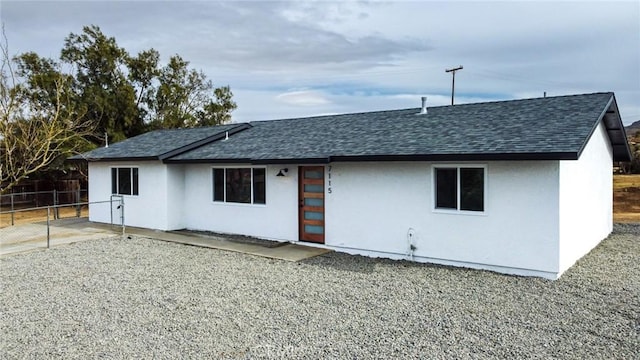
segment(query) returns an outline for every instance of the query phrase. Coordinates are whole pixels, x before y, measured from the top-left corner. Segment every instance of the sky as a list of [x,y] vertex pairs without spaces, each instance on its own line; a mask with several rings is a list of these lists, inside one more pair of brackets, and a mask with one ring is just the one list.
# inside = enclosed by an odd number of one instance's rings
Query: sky
[[448,105],[451,101],[452,74],[444,70],[464,66],[455,75],[455,104],[548,96],[614,91],[624,124],[640,120],[640,1],[473,1],[469,2],[455,1],[309,1],[287,2],[261,1],[14,1],[0,0],[0,15],[12,54],[33,51],[44,57],[58,59],[66,37],[71,33],[80,34],[83,26],[95,25],[133,55],[153,47],[160,52],[163,63],[176,53],[189,62],[192,68],[201,70],[218,86],[229,85],[239,108],[232,113],[235,122],[420,107],[420,96],[427,96],[429,106]]

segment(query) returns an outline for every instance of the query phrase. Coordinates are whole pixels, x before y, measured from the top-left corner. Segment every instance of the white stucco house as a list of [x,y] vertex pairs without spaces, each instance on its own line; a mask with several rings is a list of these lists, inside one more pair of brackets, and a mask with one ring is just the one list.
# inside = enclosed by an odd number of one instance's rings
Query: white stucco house
[[[74,157],[89,162],[89,197],[91,201],[108,200],[112,194],[124,195],[126,225],[161,230],[192,229],[245,235],[285,242],[297,242],[354,254],[493,270],[498,272],[555,279],[612,232],[612,161],[630,161],[630,154],[614,93],[588,94],[280,120],[262,121],[196,129],[158,130]],[[90,206],[90,221],[110,223],[113,209],[99,204]]]

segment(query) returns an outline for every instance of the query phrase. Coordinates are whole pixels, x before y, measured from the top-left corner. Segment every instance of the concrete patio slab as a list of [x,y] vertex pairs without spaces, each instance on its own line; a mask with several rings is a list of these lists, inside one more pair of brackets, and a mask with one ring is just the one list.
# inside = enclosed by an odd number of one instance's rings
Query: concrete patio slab
[[[246,243],[233,240],[222,235],[210,236],[186,232],[169,232],[131,227],[126,227],[125,234],[195,246],[243,253],[258,256],[295,262],[330,252],[331,250],[288,243],[279,244],[270,247],[256,243]],[[49,230],[50,246],[55,246],[89,240],[122,235],[122,230],[121,226],[91,222],[86,218],[71,218],[51,221]],[[0,229],[0,256],[47,248],[47,229],[46,222],[33,223],[8,227]]]
[[244,243],[227,239],[223,236],[211,236],[172,232],[168,232],[141,228],[127,227],[126,233],[144,237],[196,246],[237,252],[270,258],[295,262],[330,252],[331,250],[300,245],[298,244],[287,243],[273,247],[250,243]]

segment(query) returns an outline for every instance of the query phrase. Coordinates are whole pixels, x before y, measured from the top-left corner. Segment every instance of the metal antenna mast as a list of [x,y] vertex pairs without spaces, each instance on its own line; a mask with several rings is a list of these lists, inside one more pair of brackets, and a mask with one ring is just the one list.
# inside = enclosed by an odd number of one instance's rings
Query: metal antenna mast
[[445,72],[449,73],[450,71],[452,74],[452,86],[451,101],[451,105],[454,105],[454,100],[455,80],[455,75],[456,71],[464,69],[462,65],[458,66],[458,67],[450,69],[446,69]]

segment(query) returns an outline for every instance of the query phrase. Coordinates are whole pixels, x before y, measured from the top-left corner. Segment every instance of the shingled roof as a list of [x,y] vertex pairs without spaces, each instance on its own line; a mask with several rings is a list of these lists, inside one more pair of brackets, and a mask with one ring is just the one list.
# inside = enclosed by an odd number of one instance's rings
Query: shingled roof
[[130,160],[162,160],[169,157],[197,147],[209,142],[221,139],[226,137],[227,133],[232,134],[247,128],[249,124],[229,124],[225,125],[199,128],[183,129],[169,129],[153,131],[115,143],[108,147],[98,148],[83,154],[74,156],[69,160],[107,161]]
[[427,114],[419,114],[420,109],[411,109],[256,122],[251,123],[252,127],[224,141],[214,142],[171,158],[166,162],[237,162],[266,163],[386,160],[435,160],[452,161],[475,160],[512,160],[577,159],[599,122],[603,119],[613,145],[616,161],[631,159],[613,93],[592,94],[470,104],[450,106],[430,107]]
[[[444,161],[487,160],[577,160],[600,121],[604,123],[614,151],[614,161],[630,161],[630,152],[613,93],[590,94],[480,103],[449,106],[430,107],[427,114],[419,114],[420,109],[411,109],[253,122],[241,128],[234,128],[234,134],[224,141],[220,138],[200,143],[162,157],[166,163],[325,163],[339,161],[404,161],[421,160]],[[163,151],[147,150],[151,152],[167,154],[171,137],[175,136],[183,139],[196,134],[198,128],[146,136],[143,143],[162,147]],[[128,148],[134,149],[142,136],[126,140]],[[230,129],[228,125],[220,128],[223,133]],[[217,127],[201,130],[214,132]],[[124,155],[127,151],[118,151]]]

